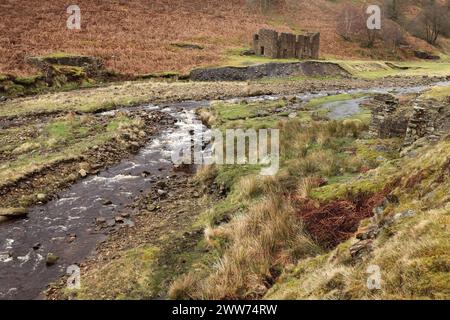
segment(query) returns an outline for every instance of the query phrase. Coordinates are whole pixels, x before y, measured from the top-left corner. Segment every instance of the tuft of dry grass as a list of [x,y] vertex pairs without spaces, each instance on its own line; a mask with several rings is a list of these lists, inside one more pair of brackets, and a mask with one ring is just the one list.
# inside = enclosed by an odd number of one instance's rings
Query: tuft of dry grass
[[218,173],[218,168],[214,165],[203,165],[198,168],[196,173],[195,180],[199,183],[203,185],[208,185],[212,183],[216,177]]
[[[292,208],[278,197],[268,197],[263,201],[252,205],[246,213],[235,216],[228,224],[218,227],[220,236],[226,236],[230,244],[223,255],[213,267],[213,271],[205,278],[199,281],[200,285],[189,288],[185,286],[192,283],[193,274],[189,274],[175,282],[171,290],[172,298],[180,298],[179,293],[182,292],[184,298],[231,299],[243,298],[252,299],[260,297],[267,291],[278,272],[278,266],[285,265],[296,261],[296,259],[318,253],[320,249],[304,234],[301,222],[296,218]],[[214,234],[211,229],[208,233],[209,241]]]
[[301,178],[299,182],[296,190],[296,194],[302,199],[306,199],[309,198],[312,189],[317,186],[317,178],[311,177],[303,177],[305,178]]
[[263,183],[262,182],[258,180],[258,177],[251,175],[253,176],[248,176],[241,179],[238,183],[236,189],[236,195],[238,199],[247,200],[254,198],[255,198],[262,193],[262,187]]

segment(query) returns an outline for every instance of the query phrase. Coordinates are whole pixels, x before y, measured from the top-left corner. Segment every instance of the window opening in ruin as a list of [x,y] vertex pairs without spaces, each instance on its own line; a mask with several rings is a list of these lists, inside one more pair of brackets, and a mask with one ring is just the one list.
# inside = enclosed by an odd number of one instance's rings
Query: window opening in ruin
[[261,55],[264,55],[265,51],[265,47],[263,46],[262,45],[260,52]]

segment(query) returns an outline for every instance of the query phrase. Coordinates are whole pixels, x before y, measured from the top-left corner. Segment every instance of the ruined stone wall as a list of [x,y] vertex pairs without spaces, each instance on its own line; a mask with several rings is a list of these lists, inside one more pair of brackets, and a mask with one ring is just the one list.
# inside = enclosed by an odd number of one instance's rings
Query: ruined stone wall
[[372,111],[372,121],[369,128],[369,132],[372,137],[384,138],[403,137],[405,136],[409,119],[403,112],[399,112],[399,100],[394,97],[395,96],[382,94],[374,97],[374,99],[367,105]]
[[261,56],[266,56],[272,58],[278,58],[279,49],[278,42],[278,34],[276,31],[267,29],[262,29],[259,33],[254,35],[254,43],[253,45],[255,54]]
[[313,33],[315,34],[311,34],[309,38],[310,42],[310,44],[309,46],[311,51],[310,56],[311,57],[314,59],[318,59],[319,58],[320,44],[320,33]]
[[291,58],[296,56],[296,42],[297,38],[295,35],[286,33],[281,33],[279,36],[278,42],[279,50],[279,58]]
[[273,30],[265,29],[261,29],[258,34],[255,34],[253,38],[253,50],[257,56],[265,56],[271,58],[287,58],[310,59],[319,59],[320,43],[320,33],[313,33],[305,35],[297,35],[286,33],[279,33]]
[[402,107],[394,96],[386,94],[387,95],[378,95],[367,105],[372,111],[372,121],[370,125],[369,132],[372,137],[385,138],[399,137],[404,139],[403,147],[408,147],[418,140],[424,138],[430,141],[438,141],[446,135],[450,133],[450,103],[431,100],[423,101],[415,101],[411,104]]
[[410,146],[416,141],[422,138],[426,138],[431,141],[437,141],[450,132],[450,104],[430,100],[432,101],[420,101],[415,103],[413,107],[413,113],[409,121],[405,137],[404,146]]

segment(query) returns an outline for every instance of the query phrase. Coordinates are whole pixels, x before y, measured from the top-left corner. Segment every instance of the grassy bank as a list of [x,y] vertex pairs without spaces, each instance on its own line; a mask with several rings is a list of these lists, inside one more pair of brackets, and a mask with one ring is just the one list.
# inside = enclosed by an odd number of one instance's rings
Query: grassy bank
[[[366,124],[355,115],[349,119],[337,121],[315,121],[311,119],[288,118],[278,115],[277,127],[281,129],[281,145],[282,163],[280,172],[274,177],[264,178],[257,175],[257,168],[246,167],[239,170],[229,166],[206,167],[198,173],[198,179],[205,185],[222,185],[230,191],[224,199],[200,215],[196,225],[204,227],[204,239],[202,243],[210,253],[193,264],[191,270],[173,283],[169,292],[171,298],[186,299],[340,299],[420,299],[425,298],[444,299],[449,297],[448,223],[449,198],[445,191],[449,182],[448,168],[449,142],[444,141],[435,146],[426,146],[412,157],[399,158],[400,139],[371,139],[365,136]],[[236,125],[234,114],[242,105],[234,104],[228,109],[221,103],[206,111],[199,111],[213,125],[223,129]],[[366,286],[368,267],[374,264],[381,269],[382,290],[371,290]],[[263,116],[242,120],[247,127],[256,128],[266,125],[267,119]],[[264,103],[250,104],[246,111],[264,110]],[[310,101],[310,108],[320,106],[324,101]],[[366,238],[375,228],[377,233],[376,238]],[[267,111],[279,102],[275,101],[266,104]],[[374,212],[380,215],[373,219]]]
[[[359,98],[353,95],[336,95],[302,102],[292,96],[269,101],[242,100],[231,103],[220,101],[198,111],[199,117],[209,126],[223,130],[230,128],[279,128],[281,133],[281,169],[275,177],[259,177],[260,165],[227,165],[201,167],[193,182],[177,200],[168,199],[163,203],[156,202],[152,193],[137,205],[141,214],[136,229],[126,234],[125,239],[134,239],[132,246],[116,238],[123,246],[114,259],[107,252],[116,252],[113,239],[105,249],[105,262],[86,269],[82,290],[65,294],[81,299],[109,298],[114,299],[176,298],[181,299],[249,299],[272,298],[276,299],[339,298],[446,298],[448,287],[448,234],[446,230],[449,199],[445,191],[448,186],[448,141],[423,149],[409,157],[400,158],[399,151],[402,141],[398,139],[373,139],[366,134],[370,119],[365,110],[340,120],[327,120],[327,112],[316,112],[325,104]],[[382,269],[383,291],[371,291],[366,288],[367,267],[372,264]],[[376,238],[370,238],[370,245],[362,257],[352,254],[360,236],[375,227],[379,234]],[[373,221],[374,210],[380,212],[380,221]],[[391,200],[383,206],[384,198]],[[121,284],[111,288],[110,283]]]
[[447,76],[450,72],[450,63],[446,60],[440,62],[418,61],[396,61],[392,62],[378,61],[338,60],[330,60],[333,62],[337,63],[349,72],[355,76],[364,79],[376,79],[391,76],[389,77],[398,76],[402,77],[415,76]]
[[119,160],[123,157],[138,150],[148,135],[156,129],[152,127],[147,127],[151,120],[140,117],[136,112],[128,114],[119,112],[114,115],[104,116],[89,114],[78,114],[69,112],[65,115],[50,117],[36,118],[26,123],[10,126],[0,132],[0,140],[3,144],[0,148],[0,193],[3,207],[27,207],[39,202],[47,201],[57,192],[85,176]]
[[[200,215],[196,225],[204,227],[204,244],[211,254],[220,258],[200,260],[193,264],[192,271],[174,282],[169,293],[172,298],[241,299],[262,298],[284,269],[308,257],[313,257],[326,250],[326,243],[321,243],[314,235],[310,234],[298,214],[298,206],[308,199],[318,205],[331,199],[314,200],[314,195],[324,184],[334,188],[340,185],[355,185],[353,197],[357,198],[363,192],[377,193],[380,187],[375,186],[363,191],[358,188],[365,184],[359,181],[364,172],[377,167],[381,163],[373,159],[374,153],[386,160],[396,155],[395,148],[398,142],[392,141],[387,142],[362,139],[367,124],[358,119],[348,119],[336,121],[317,121],[303,117],[291,118],[278,114],[274,123],[281,131],[281,170],[275,177],[265,178],[258,176],[258,167],[245,166],[238,168],[234,166],[205,167],[198,174],[199,182],[207,185],[216,184],[230,191],[224,199]],[[244,122],[247,127],[258,128],[267,125],[267,118],[260,112],[293,103],[282,101],[233,104],[226,108],[222,102],[207,110],[201,110],[200,114],[214,126],[224,129],[236,126],[235,111],[246,107],[247,113],[257,110],[260,115]],[[309,102],[308,112],[313,113],[317,107],[329,100],[337,101],[351,98],[341,96]],[[387,148],[375,148],[382,143]],[[376,149],[385,150],[377,153]]]
[[[413,159],[403,159],[394,165],[396,173],[387,174],[385,165],[377,170],[378,174],[385,178],[401,178],[392,194],[398,196],[398,203],[389,205],[382,214],[385,223],[378,236],[371,245],[371,251],[367,258],[356,264],[350,254],[349,248],[359,240],[354,237],[342,244],[336,249],[326,254],[302,261],[290,270],[285,272],[278,282],[265,297],[269,299],[448,299],[450,294],[449,286],[450,280],[449,272],[450,262],[449,250],[450,240],[448,230],[450,223],[450,208],[447,190],[450,182],[448,171],[449,142],[445,141],[434,147],[426,147]],[[381,285],[380,290],[370,290],[366,285],[370,266],[376,266],[380,269]],[[424,173],[422,178],[416,177]],[[371,224],[367,220],[366,225]]]

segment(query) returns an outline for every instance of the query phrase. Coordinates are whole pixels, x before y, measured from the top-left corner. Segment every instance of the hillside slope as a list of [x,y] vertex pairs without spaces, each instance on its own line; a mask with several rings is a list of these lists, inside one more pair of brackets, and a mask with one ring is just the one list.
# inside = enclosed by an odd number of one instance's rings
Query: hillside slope
[[[396,180],[398,185],[391,194],[398,196],[398,203],[390,203],[379,216],[366,221],[356,236],[341,245],[336,249],[326,254],[302,261],[290,271],[285,273],[267,295],[269,299],[448,299],[450,295],[449,279],[450,253],[450,207],[448,191],[450,163],[448,158],[450,147],[449,141],[444,141],[436,146],[425,148],[415,153],[412,159],[408,158],[402,159],[396,166],[398,173],[387,179]],[[380,288],[372,290],[366,285],[370,279],[370,275],[378,269],[380,277]]]
[[[351,57],[369,57],[387,54],[383,51],[361,49],[358,44],[342,40],[336,33],[336,16],[345,1],[334,1],[320,0],[311,2],[306,0],[294,1],[288,0],[282,10],[264,15],[257,10],[249,8],[244,0],[223,1],[213,0],[206,1],[196,0],[181,1],[177,0],[160,0],[152,1],[138,0],[130,2],[121,0],[95,1],[81,0],[77,2],[81,10],[82,27],[81,31],[67,30],[66,25],[68,2],[63,0],[26,1],[4,0],[0,5],[0,73],[9,73],[22,74],[32,72],[24,61],[26,57],[30,56],[61,52],[91,55],[104,59],[108,68],[124,73],[141,74],[153,72],[176,71],[184,72],[198,66],[222,63],[231,50],[249,46],[252,34],[260,27],[269,26],[282,31],[320,31],[322,35],[321,55],[325,57],[329,56],[342,58]],[[204,49],[180,48],[173,44],[187,44],[198,44]]]

